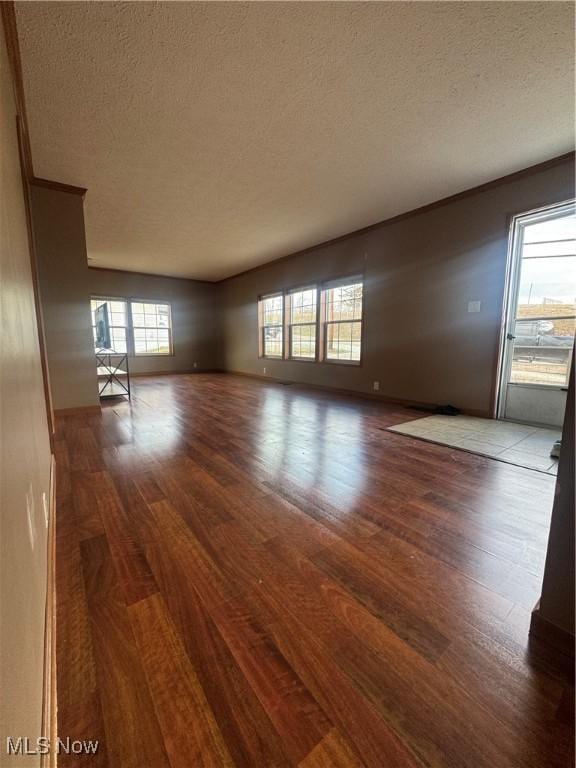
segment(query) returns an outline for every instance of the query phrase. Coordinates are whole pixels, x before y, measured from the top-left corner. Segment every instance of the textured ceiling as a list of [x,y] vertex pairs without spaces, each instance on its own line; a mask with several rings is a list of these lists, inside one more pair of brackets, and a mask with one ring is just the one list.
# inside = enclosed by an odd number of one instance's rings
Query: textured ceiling
[[36,175],[87,188],[86,207],[88,251],[93,265],[215,280],[561,154],[573,149],[574,4],[559,2],[205,3],[19,2],[17,12]]

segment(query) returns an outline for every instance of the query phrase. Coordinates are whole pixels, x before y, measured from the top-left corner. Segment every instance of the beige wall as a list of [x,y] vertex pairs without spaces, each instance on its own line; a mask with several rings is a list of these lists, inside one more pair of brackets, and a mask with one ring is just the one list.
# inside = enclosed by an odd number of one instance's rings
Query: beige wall
[[216,284],[135,273],[91,268],[89,272],[89,293],[95,296],[114,297],[168,301],[171,305],[174,355],[168,356],[139,356],[130,358],[130,370],[134,373],[163,372],[184,372],[194,370],[194,362],[198,371],[215,369],[221,367],[221,336],[219,332],[219,314],[217,304],[218,289]]
[[99,405],[89,299],[88,273],[82,196],[75,194],[33,185],[32,190],[32,215],[38,258],[39,278],[49,371],[54,410]]
[[0,174],[0,358],[0,720],[0,766],[37,765],[37,758],[5,757],[6,736],[28,736],[34,740],[40,735],[42,703],[44,624],[47,563],[46,559],[50,453],[28,244],[27,231],[16,131],[16,112],[8,66],[4,36],[0,28],[0,77],[1,81],[0,142],[1,163]]
[[[569,198],[575,194],[573,161],[525,175],[436,208],[314,250],[225,281],[221,286],[224,309],[224,361],[226,369],[262,375],[264,365],[271,377],[371,393],[373,381],[380,381],[380,395],[425,403],[448,403],[479,414],[489,415],[500,330],[510,215]],[[258,360],[257,297],[262,293],[361,272],[365,275],[365,317],[363,363],[358,367],[320,363]],[[482,301],[481,313],[468,314],[468,301]]]

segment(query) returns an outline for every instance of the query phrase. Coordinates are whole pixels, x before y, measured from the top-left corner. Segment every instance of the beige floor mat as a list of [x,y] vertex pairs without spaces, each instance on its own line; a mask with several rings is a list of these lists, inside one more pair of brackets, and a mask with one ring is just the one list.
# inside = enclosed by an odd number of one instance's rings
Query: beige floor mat
[[511,422],[478,418],[461,415],[455,416],[434,415],[390,427],[389,431],[497,459],[505,462],[555,475],[557,471],[557,460],[550,457],[550,451],[555,441],[560,438],[562,431],[537,427]]

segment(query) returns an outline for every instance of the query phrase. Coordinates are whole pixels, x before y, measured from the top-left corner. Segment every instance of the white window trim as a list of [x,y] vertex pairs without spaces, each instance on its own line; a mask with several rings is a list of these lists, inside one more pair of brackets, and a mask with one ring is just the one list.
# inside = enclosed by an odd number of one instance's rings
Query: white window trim
[[[322,361],[331,365],[336,365],[359,366],[362,364],[364,345],[364,315],[365,283],[363,275],[354,275],[347,277],[329,281],[321,285],[322,321]],[[353,320],[333,320],[329,321],[327,318],[327,304],[326,297],[329,290],[336,288],[354,285],[357,284],[362,284],[361,318]],[[360,325],[360,358],[356,360],[349,358],[329,358],[327,353],[328,335],[328,326],[340,324],[351,324],[355,323]]]
[[[123,302],[126,306],[126,347],[128,356],[133,358],[154,357],[169,357],[174,356],[173,323],[172,303],[164,299],[146,299],[134,297],[118,296],[90,295],[90,301],[113,302],[111,301]],[[169,310],[169,324],[168,331],[170,352],[136,352],[135,347],[134,332],[134,328],[132,316],[132,303],[153,304],[160,304],[168,306]],[[92,309],[90,305],[91,319],[92,321]],[[138,330],[143,329],[139,325]],[[93,329],[93,322],[91,326]]]
[[[172,307],[170,302],[164,300],[132,298],[128,300],[129,313],[128,316],[129,320],[131,349],[130,356],[141,358],[144,357],[169,357],[174,355],[173,340],[172,317]],[[136,352],[135,345],[134,330],[147,330],[146,326],[139,326],[135,328],[132,315],[132,304],[136,303],[160,305],[159,304],[168,306],[169,314],[169,328],[161,330],[168,330],[169,344],[169,352]],[[160,326],[155,326],[149,330],[159,330]]]
[[[261,295],[258,300],[259,347],[259,357],[263,359],[280,360],[285,359],[285,345],[286,341],[285,330],[285,314],[286,308],[285,293],[282,291],[279,291]],[[281,308],[282,319],[282,323],[266,324],[263,321],[263,311],[264,300],[278,297],[279,295],[282,299],[282,310]],[[274,355],[266,354],[265,334],[267,328],[280,328],[282,333],[281,352],[279,355]]]
[[[319,339],[320,293],[317,284],[310,284],[305,286],[287,291],[286,296],[288,303],[286,310],[287,323],[287,357],[289,360],[305,362],[317,362],[319,358]],[[316,307],[315,320],[304,322],[292,322],[292,298],[294,294],[302,293],[313,290],[316,294]],[[304,327],[314,326],[315,333],[314,356],[311,357],[292,355],[292,329],[299,326]]]

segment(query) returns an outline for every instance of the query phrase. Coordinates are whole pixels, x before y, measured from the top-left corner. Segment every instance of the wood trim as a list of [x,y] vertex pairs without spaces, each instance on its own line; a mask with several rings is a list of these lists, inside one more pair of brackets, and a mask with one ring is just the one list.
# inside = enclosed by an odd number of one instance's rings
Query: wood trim
[[10,0],[4,0],[0,5],[0,9],[12,79],[16,109],[21,121],[21,129],[22,161],[26,177],[29,181],[33,176],[33,166],[23,82],[21,59],[14,2]]
[[294,257],[301,256],[346,240],[353,237],[364,235],[374,230],[388,226],[417,215],[423,214],[438,208],[502,185],[564,163],[570,161],[574,162],[576,153],[572,151],[565,154],[534,165],[484,183],[403,213],[394,216],[364,227],[306,248],[266,262],[217,281],[215,283],[223,283],[286,261]]
[[38,338],[45,404],[51,452],[54,452],[54,413],[47,355],[47,348],[40,290],[37,248],[33,224],[31,194],[29,179],[26,175],[24,141],[24,121],[21,116],[17,117],[17,125],[22,181],[22,186],[29,247],[29,253]]
[[[43,696],[42,723],[41,734],[48,739],[51,745],[56,744],[57,736],[57,677],[56,634],[57,630],[56,613],[56,503],[56,462],[53,454],[51,460],[50,477],[47,561],[47,581],[45,617],[44,657]],[[55,750],[51,749],[49,754],[41,755],[40,768],[55,768],[57,759]]]
[[[14,3],[5,1],[0,3],[0,10],[12,79],[16,111],[16,122],[29,253],[45,401],[47,422],[51,453],[47,549],[47,581],[45,611],[43,687],[42,698],[42,735],[48,737],[51,743],[56,743],[57,731],[56,637],[56,589],[55,566],[56,544],[56,466],[53,453],[54,441],[54,418],[47,362],[45,337],[38,280],[37,253],[32,223],[30,192],[30,181],[33,177],[33,166],[23,82],[20,52]],[[57,760],[55,751],[51,750],[49,755],[41,755],[41,768],[55,768]]]
[[539,603],[532,612],[529,633],[529,635],[540,640],[571,659],[575,659],[575,638],[566,630],[552,623],[542,616]]
[[39,285],[37,251],[33,228],[31,208],[30,181],[33,177],[33,166],[23,82],[20,51],[14,2],[10,1],[0,2],[0,11],[11,73],[17,118],[16,128],[18,139],[20,161],[30,263],[43,384],[48,431],[51,451],[53,451],[54,417],[47,358],[45,335]]
[[72,194],[75,194],[84,197],[88,189],[55,181],[40,178],[33,176],[30,180],[30,184],[34,186],[46,188],[56,191]]
[[67,416],[73,416],[87,414],[97,414],[101,413],[101,405],[93,405],[91,406],[86,406],[69,408],[57,409],[54,412],[56,417]]
[[[278,377],[236,370],[225,370],[221,373],[261,380],[276,383],[289,384],[301,389],[319,390],[340,395],[358,397],[364,399],[398,405],[409,408],[423,409],[431,413],[436,404],[427,402],[410,400],[386,395],[319,384],[290,380],[283,377]],[[492,418],[487,411],[478,409],[459,408],[462,414],[482,418]]]

